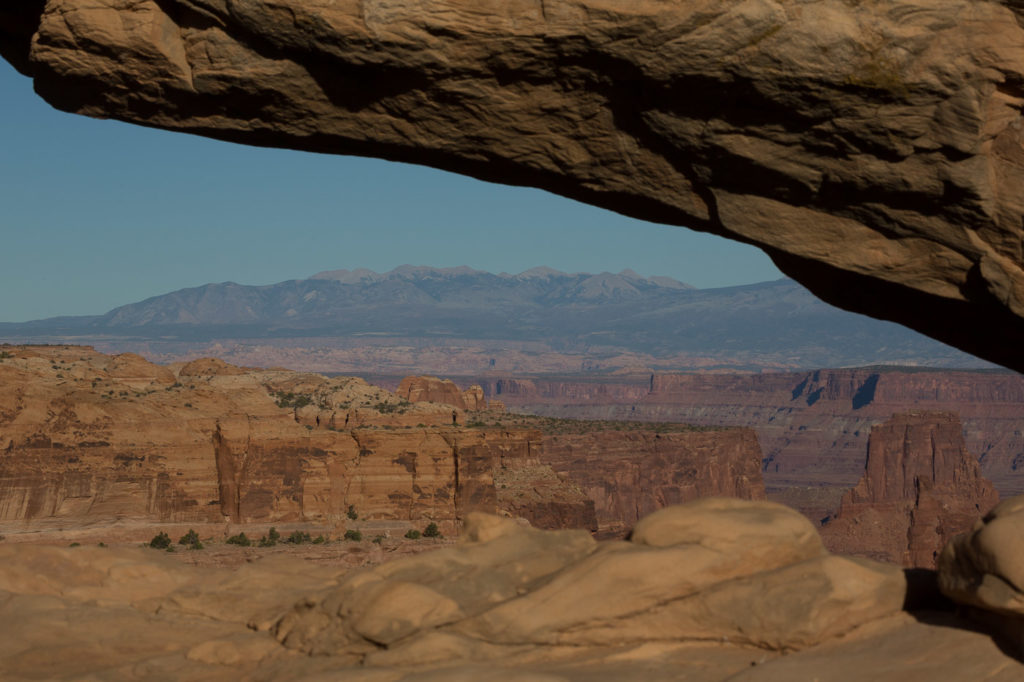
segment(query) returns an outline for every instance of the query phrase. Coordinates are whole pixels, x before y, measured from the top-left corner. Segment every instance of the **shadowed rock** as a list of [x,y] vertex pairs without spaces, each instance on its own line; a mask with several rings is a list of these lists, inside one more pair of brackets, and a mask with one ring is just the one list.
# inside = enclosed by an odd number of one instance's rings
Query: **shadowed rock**
[[430,165],[492,181],[535,186],[636,217],[712,232],[762,247],[784,271],[833,304],[900,322],[990,360],[1024,369],[1024,284],[1021,219],[1024,202],[1024,160],[1019,121],[1024,92],[1024,32],[1017,20],[1018,5],[974,0],[770,3],[749,1],[667,3],[644,0],[625,4],[594,0],[516,0],[480,5],[476,0],[337,2],[318,0],[48,0],[0,10],[0,54],[35,78],[37,92],[60,109],[253,144],[378,157]]
[[970,528],[978,517],[996,504],[1000,498],[991,483],[981,475],[977,460],[964,446],[963,428],[957,415],[952,413],[922,411],[897,414],[871,430],[865,472],[858,484],[844,495],[837,517],[822,529],[822,534],[831,551],[860,555],[912,567],[934,568],[936,560],[945,545],[956,535]]

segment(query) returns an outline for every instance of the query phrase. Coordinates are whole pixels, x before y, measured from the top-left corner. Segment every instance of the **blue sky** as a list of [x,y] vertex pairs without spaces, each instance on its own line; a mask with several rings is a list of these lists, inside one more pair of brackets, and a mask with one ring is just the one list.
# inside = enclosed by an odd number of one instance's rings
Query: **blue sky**
[[65,114],[52,109],[32,92],[31,81],[0,61],[0,321],[13,322],[59,315],[100,314],[113,307],[182,288],[223,281],[262,285],[307,276],[323,270],[363,267],[382,272],[405,263],[443,267],[465,265],[494,272],[518,272],[541,264],[571,272],[635,270],[644,275],[667,275],[703,288],[765,281],[782,276],[767,257],[755,248],[689,230],[638,221],[537,190],[491,184],[431,169],[368,159],[255,148]]

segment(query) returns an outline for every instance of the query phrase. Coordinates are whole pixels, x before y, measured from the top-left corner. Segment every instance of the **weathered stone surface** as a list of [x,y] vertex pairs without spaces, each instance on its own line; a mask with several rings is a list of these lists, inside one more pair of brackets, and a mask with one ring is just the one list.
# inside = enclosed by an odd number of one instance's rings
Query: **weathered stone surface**
[[692,501],[704,497],[728,497],[750,500],[764,500],[765,494],[761,468],[762,455],[755,433],[748,429],[713,429],[677,432],[601,430],[583,434],[545,435],[539,455],[541,461],[581,490],[593,503],[598,528],[605,537],[624,534],[641,518],[660,508]]
[[461,544],[353,572],[337,564],[319,565],[290,556],[265,557],[232,569],[191,567],[152,549],[0,545],[0,622],[15,623],[0,639],[0,678],[110,681],[196,679],[218,682],[238,679],[389,682],[617,682],[625,679],[768,682],[820,679],[853,682],[929,679],[1008,682],[1022,678],[1024,668],[983,632],[950,614],[900,613],[905,585],[897,567],[828,555],[815,540],[813,527],[798,515],[773,505],[718,500],[664,510],[644,523],[646,536],[668,546],[620,542],[597,543],[583,531],[537,531],[508,518],[468,513]]
[[[458,520],[473,510],[509,513],[543,529],[578,528],[623,534],[642,515],[663,506],[709,495],[755,498],[763,496],[757,442],[750,431],[734,429],[656,433],[638,429],[548,435],[528,426],[500,426],[506,415],[494,411],[469,413],[439,402],[409,402],[359,379],[276,370],[243,369],[209,357],[165,368],[130,354],[107,356],[85,347],[8,346],[0,363],[0,535],[64,529],[70,532],[113,525],[134,526],[140,540],[152,537],[154,523],[183,534],[190,525],[221,537],[249,524],[257,536],[273,523],[312,524],[329,534],[358,529],[369,537],[438,523],[443,534],[454,534]],[[461,425],[450,424],[454,409]],[[464,427],[470,413],[476,424]]]
[[591,383],[550,380],[493,380],[484,386],[494,395],[498,388],[508,405],[533,413],[559,417],[675,422],[714,426],[743,426],[755,429],[764,457],[764,476],[769,495],[805,511],[814,522],[836,513],[841,493],[820,502],[800,497],[797,493],[827,491],[824,485],[845,489],[856,485],[862,475],[871,428],[889,419],[894,413],[917,410],[957,412],[963,425],[967,450],[981,458],[982,471],[1004,497],[1024,493],[1024,435],[1019,422],[1024,410],[1024,376],[1015,373],[886,368],[830,369],[789,373],[733,373],[653,374],[629,382]]
[[[845,633],[863,624],[898,612],[904,600],[905,582],[899,569],[868,561],[828,557],[812,525],[802,515],[775,504],[714,499],[663,509],[639,523],[632,542],[593,543],[587,536],[529,530],[503,520],[474,516],[461,546],[392,563],[351,577],[344,586],[318,604],[302,602],[274,628],[284,645],[311,653],[343,655],[392,664],[423,663],[426,652],[439,645],[448,660],[507,655],[526,646],[615,646],[665,640],[690,641],[717,638],[777,651],[801,649]],[[380,593],[409,592],[409,611],[396,618],[402,634],[384,642],[359,631],[359,624],[371,617]],[[514,577],[515,590],[499,587],[503,576]],[[425,591],[414,593],[405,581],[417,582]]]
[[959,417],[952,413],[930,412],[899,413],[871,430],[865,472],[858,485],[844,495],[837,517],[822,528],[822,535],[831,551],[860,555],[913,567],[933,568],[941,550],[954,536],[969,529],[978,517],[996,505],[999,497],[991,483],[981,476],[977,460],[965,447]]
[[253,144],[375,156],[435,166],[489,180],[532,185],[638,217],[721,234],[763,247],[781,268],[830,302],[905,324],[1007,366],[1024,369],[1024,282],[1021,229],[1024,165],[1018,121],[1024,90],[1024,30],[1017,21],[1018,4],[969,0],[771,3],[752,1],[666,3],[647,0],[622,5],[601,0],[515,0],[483,6],[466,0],[383,2],[168,0],[50,0],[1,13],[0,53],[35,78],[37,92],[59,108]]
[[[540,434],[528,430],[487,432],[451,426],[451,407],[426,403],[404,404],[392,394],[355,378],[331,378],[280,370],[246,370],[212,359],[197,360],[171,370],[130,354],[108,357],[85,347],[9,347],[0,365],[0,534],[135,523],[144,535],[147,524],[219,526],[218,534],[240,524],[311,523],[329,529],[399,526],[421,527],[434,520],[446,534],[457,530],[456,519],[473,510],[498,511],[492,471],[504,462],[511,467],[539,446]],[[567,489],[562,496],[533,500],[540,505],[554,498],[586,510],[586,498]],[[550,493],[560,493],[557,480]]]
[[474,385],[462,392],[453,381],[430,376],[408,376],[403,379],[395,392],[400,398],[412,402],[431,402],[444,404],[470,411],[478,411],[488,409],[482,386]]
[[939,585],[943,593],[958,602],[1020,617],[1021,632],[1024,633],[1024,495],[1001,502],[995,507],[967,533],[956,538],[945,547],[939,559]]

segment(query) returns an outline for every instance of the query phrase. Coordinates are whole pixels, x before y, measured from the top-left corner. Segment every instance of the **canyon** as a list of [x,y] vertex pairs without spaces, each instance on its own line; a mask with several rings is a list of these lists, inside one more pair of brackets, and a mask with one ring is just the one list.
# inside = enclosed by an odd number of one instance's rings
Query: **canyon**
[[[1008,368],[1024,370],[1023,191],[1024,9],[1018,1],[942,2],[670,3],[546,2],[322,2],[318,0],[30,0],[0,8],[0,55],[34,79],[37,92],[60,109],[252,144],[374,156],[429,165],[489,180],[536,186],[636,217],[728,236],[761,247],[787,273],[829,302],[906,325]],[[586,531],[538,531],[497,515],[465,512],[460,545],[358,571],[261,561],[238,573],[190,570],[139,548],[0,546],[0,609],[4,621],[20,624],[0,645],[0,672],[6,678],[95,679],[321,679],[339,676],[386,681],[678,679],[681,674],[703,682],[814,679],[896,681],[910,678],[1005,682],[1024,676],[1023,499],[1004,500],[941,550],[937,573],[904,573],[892,565],[829,554],[810,520],[772,502],[704,499],[658,510],[637,522],[629,539],[597,542]],[[343,450],[344,429],[395,430],[415,418],[443,442],[452,407],[407,406],[374,388],[322,378],[270,377],[273,396],[247,372],[151,370],[132,356],[96,361],[27,354],[0,363],[17,386],[0,397],[0,414],[14,426],[2,453],[24,447],[39,457],[20,460],[54,482],[39,488],[13,473],[7,508],[13,515],[72,508],[92,495],[93,478],[64,476],[89,447],[108,448],[113,469],[97,486],[154,502],[153,514],[242,517],[257,508],[298,515],[307,501],[294,468],[273,463],[258,441],[305,433],[304,445]],[[796,383],[760,382],[796,420],[870,408],[883,379],[808,374]],[[132,461],[131,448],[161,445],[146,430],[166,412],[163,427],[207,449],[163,480],[159,460]],[[888,460],[885,447],[864,473],[841,457],[843,485],[858,485],[840,518],[853,519],[862,499],[887,499],[873,468]],[[792,490],[805,464],[827,471],[814,453],[766,453],[767,471]],[[1005,448],[976,452],[1002,490],[1014,487],[1013,432],[1003,429]],[[646,416],[685,408],[693,378],[672,378]],[[254,403],[254,419],[213,420],[228,385],[240,391],[231,400]],[[918,430],[937,435],[944,429],[903,424],[882,437],[917,453]],[[466,506],[488,500],[487,471],[471,468]],[[103,440],[114,402],[133,425],[119,440]],[[449,474],[434,460],[423,463],[425,488],[440,493]],[[413,473],[402,462],[378,462],[378,476],[405,485]],[[311,496],[313,513],[336,514],[335,488]],[[271,479],[283,481],[289,494],[247,507]],[[402,502],[415,514],[435,504],[410,485]],[[203,469],[207,492],[174,486]],[[467,437],[470,448],[508,442],[485,432]],[[842,439],[869,439],[869,423],[858,420]],[[1012,383],[996,402],[1017,410]],[[969,483],[974,473],[953,465],[953,479]],[[371,485],[363,495],[369,508],[383,500]],[[188,386],[189,401],[175,401],[176,383]],[[931,447],[933,467],[952,451]],[[130,485],[152,479],[153,496]],[[344,451],[354,467],[365,448]],[[311,466],[333,459],[311,450]],[[756,409],[734,394],[731,407]]]
[[[4,346],[0,377],[0,533],[12,539],[89,529],[101,535],[109,526],[145,539],[159,525],[227,536],[243,528],[308,526],[337,537],[347,530],[389,535],[434,522],[443,534],[456,535],[459,523],[470,511],[504,512],[542,528],[574,527],[621,535],[646,511],[710,494],[763,499],[758,442],[749,429],[695,429],[682,425],[654,430],[643,424],[568,422],[510,415],[486,406],[479,386],[461,392],[454,383],[434,377],[408,377],[397,395],[356,378],[237,367],[211,358],[161,367],[132,354],[108,356],[82,346]],[[600,458],[604,481],[596,477],[591,453]]]
[[955,412],[962,422],[966,447],[980,462],[982,472],[1005,497],[1024,492],[1024,476],[1019,472],[1024,461],[1024,376],[1008,372],[964,371],[934,371],[918,368],[878,367],[797,372],[660,374],[594,378],[573,377],[510,379],[475,377],[489,398],[499,398],[511,409],[550,416],[666,422],[676,421],[699,425],[753,427],[764,454],[764,474],[769,497],[804,509],[814,519],[836,512],[842,490],[854,486],[862,475],[871,428],[903,410],[925,410]]

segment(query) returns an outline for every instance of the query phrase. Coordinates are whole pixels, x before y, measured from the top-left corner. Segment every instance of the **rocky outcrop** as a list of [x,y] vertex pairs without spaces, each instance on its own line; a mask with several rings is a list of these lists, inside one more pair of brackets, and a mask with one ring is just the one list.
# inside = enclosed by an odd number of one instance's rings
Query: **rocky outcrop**
[[761,470],[761,452],[754,432],[747,429],[696,430],[688,432],[661,433],[652,431],[599,431],[583,434],[547,435],[543,441],[542,460],[571,483],[579,487],[593,503],[598,527],[603,537],[622,536],[641,518],[661,508],[707,497],[726,497],[751,500],[764,500],[765,494]]
[[[302,602],[271,629],[282,645],[308,653],[358,659],[368,666],[422,664],[499,658],[501,649],[528,646],[540,648],[637,645],[667,639],[679,642],[721,639],[770,651],[799,650],[843,634],[866,622],[899,612],[905,589],[901,572],[887,566],[828,556],[810,523],[794,511],[773,504],[710,499],[653,513],[638,524],[631,541],[599,545],[582,532],[540,533],[494,517],[470,516],[464,535],[468,541],[457,549],[386,565],[350,579],[321,601]],[[792,580],[798,574],[815,583],[811,594]]]
[[[451,426],[451,406],[404,403],[388,392],[352,378],[328,378],[285,371],[244,370],[213,359],[198,360],[172,371],[133,355],[106,356],[82,347],[8,347],[0,368],[0,525],[19,532],[112,523],[243,524],[306,522],[330,528],[369,524],[437,522],[445,532],[453,532],[457,520],[473,509],[494,512],[498,509],[492,471],[503,461],[528,460],[539,444],[540,434],[526,430],[488,432]],[[586,499],[566,493],[560,500],[586,508]]]
[[958,603],[969,607],[971,616],[999,634],[1010,650],[1020,657],[1024,657],[1024,497],[1019,496],[1000,503],[974,525],[971,531],[957,537],[945,547],[938,561],[938,584],[942,593]]
[[401,381],[396,391],[399,398],[412,402],[430,402],[448,405],[469,411],[480,411],[488,408],[483,389],[478,385],[470,386],[466,391],[461,391],[455,383],[450,380],[429,376],[408,376]]
[[1024,376],[1010,372],[964,371],[888,368],[864,368],[803,372],[740,374],[731,373],[655,374],[646,382],[609,384],[604,392],[576,390],[577,382],[563,383],[551,380],[509,381],[508,386],[534,386],[530,391],[506,391],[502,396],[509,406],[548,416],[686,423],[713,426],[741,426],[755,429],[764,454],[764,476],[770,491],[786,495],[801,493],[796,497],[779,498],[808,509],[815,520],[835,511],[835,506],[816,499],[822,485],[844,488],[853,487],[862,475],[870,428],[890,418],[894,413],[910,410],[953,411],[961,416],[967,449],[980,458],[983,472],[1005,497],[1024,492],[1024,435],[1020,428],[1020,415],[1024,413]]
[[850,309],[899,321],[990,360],[1021,370],[1024,322],[1021,224],[1024,168],[1017,121],[1024,96],[1024,34],[1017,4],[963,0],[880,4],[820,0],[795,6],[734,1],[713,4],[638,2],[622,8],[593,0],[555,3],[511,2],[486,12],[459,0],[431,3],[312,3],[302,0],[227,3],[216,0],[49,0],[28,2],[0,14],[0,54],[34,78],[37,92],[58,108],[252,144],[361,155],[425,164],[493,181],[533,185],[643,219],[701,229],[759,246],[783,269],[824,299]]
[[837,517],[822,528],[822,536],[831,551],[870,557],[912,567],[934,568],[940,551],[954,536],[969,529],[978,517],[998,503],[998,495],[990,482],[982,477],[976,459],[965,448],[960,421],[954,413],[914,412],[899,414],[871,430],[865,473],[857,486],[844,495]]
[[1009,682],[1024,676],[1024,666],[982,629],[949,613],[901,613],[907,587],[897,567],[826,554],[808,521],[779,505],[722,500],[706,500],[660,511],[640,521],[631,541],[596,542],[582,531],[537,531],[498,517],[470,513],[459,545],[354,571],[338,563],[318,564],[289,556],[257,557],[231,569],[190,566],[163,552],[131,547],[0,545],[0,621],[19,624],[4,631],[0,676],[7,680],[146,680],[165,676],[216,682],[243,679],[369,679],[393,682],[552,680],[571,682],[637,679],[760,682],[823,679],[839,682],[898,682],[909,678]]
[[500,399],[505,405],[524,406],[576,404],[599,405],[620,405],[638,402],[649,393],[648,382],[631,382],[563,380],[502,378],[480,380],[485,393],[491,400]]
[[[441,402],[412,402],[355,378],[239,368],[209,357],[168,369],[133,355],[106,356],[86,347],[6,347],[0,362],[0,535],[118,523],[137,526],[143,535],[152,524],[196,525],[216,534],[236,525],[309,524],[331,530],[401,531],[433,521],[448,535],[469,511],[502,512],[526,520],[538,528],[577,528],[622,533],[645,512],[700,496],[763,497],[758,448],[753,432],[733,429],[662,432],[630,425],[577,424],[533,418],[515,426],[500,425],[511,416],[494,410],[470,413]],[[439,398],[477,395],[478,389],[460,393],[451,381],[411,379],[404,382],[408,396]],[[550,433],[558,427],[580,429],[581,433]]]

